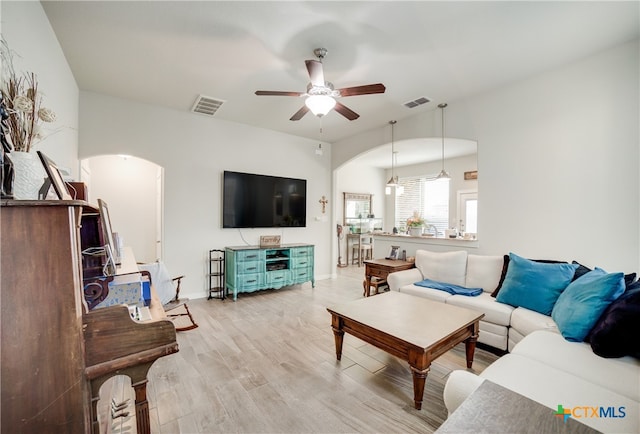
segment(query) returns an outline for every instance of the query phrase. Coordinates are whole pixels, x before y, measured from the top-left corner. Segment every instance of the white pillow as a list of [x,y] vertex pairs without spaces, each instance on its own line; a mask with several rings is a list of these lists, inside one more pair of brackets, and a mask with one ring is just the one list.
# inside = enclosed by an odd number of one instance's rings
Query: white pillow
[[467,260],[466,284],[464,286],[471,288],[482,288],[484,292],[492,293],[497,287],[499,283],[504,263],[504,256],[490,256],[469,254]]
[[424,277],[435,281],[453,284],[455,285],[464,286],[466,278],[467,251],[435,252],[423,250],[417,250],[415,263],[417,268],[420,270]]

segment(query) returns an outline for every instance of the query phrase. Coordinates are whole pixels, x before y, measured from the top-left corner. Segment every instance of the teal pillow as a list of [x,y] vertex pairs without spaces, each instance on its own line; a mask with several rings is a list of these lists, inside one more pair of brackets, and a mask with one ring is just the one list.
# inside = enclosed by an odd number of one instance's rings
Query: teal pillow
[[523,258],[513,253],[509,253],[509,266],[501,289],[496,298],[498,302],[505,303],[517,307],[523,307],[546,315],[550,315],[557,300],[561,293],[570,283],[578,265],[565,263],[542,263]]
[[622,295],[625,289],[624,273],[607,273],[599,267],[572,282],[559,297],[552,311],[552,317],[565,340],[582,343],[607,307],[615,300]]

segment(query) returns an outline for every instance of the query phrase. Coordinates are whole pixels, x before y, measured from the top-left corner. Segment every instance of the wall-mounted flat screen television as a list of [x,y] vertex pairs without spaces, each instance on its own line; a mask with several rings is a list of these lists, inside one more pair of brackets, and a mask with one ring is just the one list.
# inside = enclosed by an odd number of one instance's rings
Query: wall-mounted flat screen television
[[223,228],[256,228],[279,227],[306,227],[306,180],[229,171],[224,171],[223,178]]

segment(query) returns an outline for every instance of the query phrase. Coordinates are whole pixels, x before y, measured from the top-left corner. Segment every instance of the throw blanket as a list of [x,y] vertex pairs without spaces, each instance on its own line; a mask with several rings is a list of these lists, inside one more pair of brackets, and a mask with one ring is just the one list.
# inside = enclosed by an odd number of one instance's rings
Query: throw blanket
[[472,296],[478,296],[483,292],[483,288],[469,288],[453,284],[435,281],[430,279],[426,279],[415,283],[415,285],[445,291],[451,294],[457,295]]

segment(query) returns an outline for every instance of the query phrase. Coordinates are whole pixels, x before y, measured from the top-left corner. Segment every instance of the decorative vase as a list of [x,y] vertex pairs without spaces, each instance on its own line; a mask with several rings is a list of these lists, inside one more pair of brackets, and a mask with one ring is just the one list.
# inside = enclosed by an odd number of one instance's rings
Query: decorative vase
[[12,151],[9,156],[13,163],[15,176],[14,181],[14,198],[22,200],[37,200],[39,190],[43,185],[46,174],[38,156],[34,153],[16,151]]
[[412,236],[414,236],[418,237],[422,235],[423,228],[421,227],[410,227],[409,230],[409,234]]

